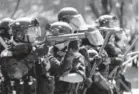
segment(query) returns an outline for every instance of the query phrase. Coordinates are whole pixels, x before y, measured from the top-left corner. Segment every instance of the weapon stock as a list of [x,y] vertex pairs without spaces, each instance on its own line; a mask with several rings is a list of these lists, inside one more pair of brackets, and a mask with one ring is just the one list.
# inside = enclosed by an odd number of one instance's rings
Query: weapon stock
[[86,33],[76,33],[74,34],[66,34],[62,35],[50,36],[52,35],[47,36],[47,40],[49,41],[53,41],[66,40],[71,40],[82,39],[86,37],[85,34]]
[[[53,36],[55,35],[48,35],[47,38],[48,41],[52,41],[65,40],[74,40],[86,38],[86,36],[85,32],[89,32],[91,31],[89,30],[83,30],[84,33],[77,33],[71,34],[57,35]],[[103,27],[101,28],[100,29],[100,30],[105,31],[115,32],[119,32],[122,30],[118,28],[119,29],[115,28],[109,28]],[[93,31],[90,32],[92,33],[93,33],[94,29]],[[105,42],[104,41],[104,43],[105,43]]]
[[72,40],[70,41],[75,40],[82,39],[86,37],[85,34],[86,33],[76,33],[74,34],[70,34],[56,35],[47,35],[44,40],[40,41],[35,41],[34,45],[38,44],[38,45],[42,44],[46,42],[49,42],[50,44],[49,44],[47,45],[51,45],[51,46],[56,44],[52,44],[50,43],[53,42],[59,41],[63,41]]

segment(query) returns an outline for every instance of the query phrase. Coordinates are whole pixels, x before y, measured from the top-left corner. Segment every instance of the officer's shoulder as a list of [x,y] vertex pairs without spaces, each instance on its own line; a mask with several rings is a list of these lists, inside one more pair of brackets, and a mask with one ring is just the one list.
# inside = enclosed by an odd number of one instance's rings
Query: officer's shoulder
[[84,57],[81,53],[77,52],[74,52],[74,57],[77,58],[84,58]]

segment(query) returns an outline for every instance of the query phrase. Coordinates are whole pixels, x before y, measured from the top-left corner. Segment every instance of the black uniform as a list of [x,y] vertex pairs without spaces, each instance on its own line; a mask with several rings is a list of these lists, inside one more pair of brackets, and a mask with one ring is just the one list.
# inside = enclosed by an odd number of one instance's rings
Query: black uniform
[[[77,41],[73,41],[69,44],[68,48],[65,48],[62,50],[61,51],[54,47],[52,49],[54,53],[54,56],[58,59],[56,60],[60,60],[59,63],[60,64],[53,63],[58,66],[56,67],[57,73],[55,77],[56,77],[55,82],[56,80],[55,88],[56,86],[55,90],[55,94],[74,94],[76,92],[75,87],[76,89],[76,84],[74,84],[66,82],[60,81],[59,78],[61,75],[65,75],[69,73],[78,73],[85,78],[85,66],[84,57],[78,52],[71,53],[69,50],[69,48],[73,49],[71,48],[75,49],[74,48],[73,46],[77,45]],[[62,60],[62,54],[64,58]],[[73,45],[74,43],[76,45]]]

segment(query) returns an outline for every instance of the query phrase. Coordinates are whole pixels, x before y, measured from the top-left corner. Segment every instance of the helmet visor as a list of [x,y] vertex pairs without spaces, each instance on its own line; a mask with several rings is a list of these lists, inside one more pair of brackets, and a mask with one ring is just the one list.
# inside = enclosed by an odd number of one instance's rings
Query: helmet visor
[[41,28],[38,26],[32,26],[34,27],[30,27],[26,30],[25,37],[28,37],[29,42],[35,42],[36,38],[40,37],[41,35]]
[[70,24],[71,24],[78,29],[80,29],[84,26],[86,26],[86,24],[81,14],[79,14],[71,17],[73,18],[70,20]]

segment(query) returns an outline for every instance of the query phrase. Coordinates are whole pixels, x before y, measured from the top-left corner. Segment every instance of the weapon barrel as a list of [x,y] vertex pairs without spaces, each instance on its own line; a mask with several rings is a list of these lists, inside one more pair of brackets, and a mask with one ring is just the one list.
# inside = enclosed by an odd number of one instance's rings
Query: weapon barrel
[[51,35],[47,37],[47,40],[50,41],[65,40],[76,39],[81,39],[85,38],[85,33],[76,33],[74,34],[66,34],[62,35],[52,36]]
[[[136,52],[131,52],[126,55],[126,57],[135,55],[139,54],[139,51],[134,51]],[[124,57],[124,55],[120,55],[123,57]]]
[[121,33],[122,31],[122,29],[120,28],[110,28],[104,27],[100,27],[99,30],[102,31],[106,31],[116,33]]
[[136,55],[126,61],[122,63],[124,64],[122,64],[123,66],[135,59],[138,55]]

